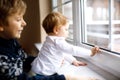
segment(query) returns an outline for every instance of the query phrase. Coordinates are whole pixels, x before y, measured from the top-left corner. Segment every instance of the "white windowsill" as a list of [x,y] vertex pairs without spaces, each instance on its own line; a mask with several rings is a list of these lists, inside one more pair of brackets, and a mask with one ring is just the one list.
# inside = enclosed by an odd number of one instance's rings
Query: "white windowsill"
[[107,80],[100,75],[95,72],[86,66],[81,66],[77,67],[73,65],[72,65],[69,64],[64,66],[60,69],[59,74],[68,74],[73,76],[73,75],[81,77],[90,77],[95,78],[99,80]]
[[73,65],[68,64],[64,66],[60,69],[59,74],[68,74],[73,76],[74,75],[86,77],[98,78],[96,79],[101,80],[120,80],[119,78],[112,74],[97,66],[87,60],[83,58],[79,58],[77,57],[78,60],[85,62],[89,65],[85,66],[81,66],[77,67]]

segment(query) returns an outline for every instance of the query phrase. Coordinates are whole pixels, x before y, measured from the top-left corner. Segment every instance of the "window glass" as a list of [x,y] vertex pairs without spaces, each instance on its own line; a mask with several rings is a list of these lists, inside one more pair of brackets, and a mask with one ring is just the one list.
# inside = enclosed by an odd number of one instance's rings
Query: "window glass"
[[111,23],[113,24],[111,24],[112,30],[112,34],[113,32],[112,37],[112,45],[110,46],[113,46],[112,49],[114,51],[120,52],[120,47],[119,49],[120,45],[119,46],[120,42],[120,0],[113,0],[112,4],[113,2],[112,6],[114,6],[110,8],[112,8],[111,13],[111,15],[114,15],[110,18],[112,18],[111,21],[112,19]]
[[83,6],[83,27],[82,25],[83,29],[83,33],[84,35],[83,42],[86,43],[94,45],[97,45],[101,47],[111,51],[120,52],[120,48],[119,50],[120,44],[119,46],[120,42],[120,1],[118,0],[84,0],[83,3],[85,5],[81,5]]
[[63,14],[68,18],[70,23],[69,30],[69,35],[67,39],[73,41],[73,24],[72,11],[72,2],[70,2],[66,4],[63,6]]

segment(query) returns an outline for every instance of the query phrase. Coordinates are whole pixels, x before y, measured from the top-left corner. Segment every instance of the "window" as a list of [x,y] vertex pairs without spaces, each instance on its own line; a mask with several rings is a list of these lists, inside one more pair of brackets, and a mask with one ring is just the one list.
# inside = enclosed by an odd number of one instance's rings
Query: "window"
[[83,43],[93,45],[97,45],[101,47],[103,49],[114,52],[117,53],[115,52],[120,52],[120,48],[119,50],[120,44],[119,46],[120,42],[120,0],[82,0],[81,3],[81,9],[82,9],[81,11],[83,16],[82,17],[82,24],[83,22],[82,29],[82,34],[84,34],[82,38],[83,38],[82,41]]
[[72,4],[71,0],[52,0],[53,6],[53,11],[57,11],[60,12],[67,17],[70,22],[69,33],[69,37],[68,35],[67,41],[71,42],[72,44],[73,42],[73,18],[72,14],[73,16],[72,11]]
[[[119,50],[120,44],[119,46],[120,42],[120,0],[52,0],[53,6],[53,11],[58,11],[65,15],[70,21],[70,27],[69,31],[70,33],[68,38],[66,39],[70,42],[78,45],[82,43],[82,44],[86,44],[91,46],[96,45],[97,45],[102,48],[101,49],[118,54],[120,53],[120,48]],[[73,27],[74,25],[74,29]]]

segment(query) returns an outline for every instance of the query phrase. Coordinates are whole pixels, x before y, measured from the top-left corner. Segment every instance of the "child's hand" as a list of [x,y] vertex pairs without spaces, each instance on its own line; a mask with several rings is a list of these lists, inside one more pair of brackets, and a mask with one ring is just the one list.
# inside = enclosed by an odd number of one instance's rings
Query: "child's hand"
[[74,60],[72,64],[76,66],[86,66],[87,64],[83,62],[77,61],[79,60]]
[[100,51],[98,46],[96,46],[92,48],[91,51],[91,53],[92,51],[91,56],[93,56],[99,52]]

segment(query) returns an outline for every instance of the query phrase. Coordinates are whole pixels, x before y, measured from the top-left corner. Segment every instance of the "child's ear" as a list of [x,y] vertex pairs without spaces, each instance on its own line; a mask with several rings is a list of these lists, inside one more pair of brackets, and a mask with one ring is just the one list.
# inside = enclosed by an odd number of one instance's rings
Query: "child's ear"
[[59,31],[57,27],[54,27],[53,32],[56,34],[58,34],[58,30]]
[[4,28],[0,26],[0,31],[3,31],[4,29]]

